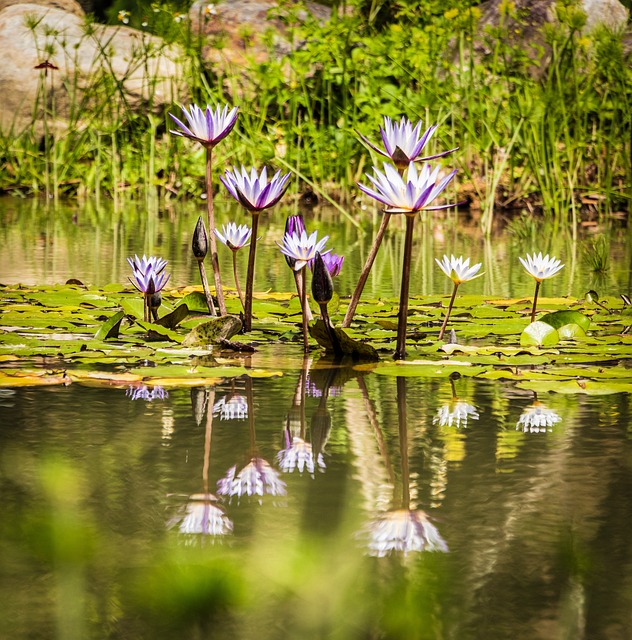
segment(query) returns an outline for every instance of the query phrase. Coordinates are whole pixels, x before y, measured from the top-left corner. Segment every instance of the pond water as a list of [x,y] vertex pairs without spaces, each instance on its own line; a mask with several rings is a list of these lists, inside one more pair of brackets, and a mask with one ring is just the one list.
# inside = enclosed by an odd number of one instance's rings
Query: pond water
[[[0,638],[97,638],[280,638],[525,639],[629,639],[632,635],[632,433],[629,395],[534,394],[511,383],[460,377],[429,379],[396,377],[360,367],[341,367],[314,354],[305,361],[296,343],[264,345],[255,355],[235,358],[254,374],[192,388],[153,388],[75,384],[65,387],[0,389]],[[28,201],[0,201],[0,283],[53,284],[72,278],[99,285],[127,281],[127,255],[152,252],[169,258],[174,287],[197,283],[196,266],[189,253],[191,228],[204,208],[191,205],[160,211],[138,207],[119,212],[94,207],[47,209]],[[449,293],[450,283],[433,262],[445,252],[463,253],[484,264],[486,276],[467,284],[469,292],[502,297],[531,295],[532,285],[516,258],[535,249],[554,253],[570,266],[544,285],[544,296],[579,295],[594,287],[603,295],[630,294],[631,241],[625,229],[600,227],[582,232],[578,241],[544,226],[517,225],[486,242],[476,233],[476,222],[457,213],[419,222],[411,289],[416,293]],[[342,296],[350,294],[379,219],[370,212],[358,212],[362,231],[335,212],[317,209],[308,215],[308,226],[331,235],[334,248],[348,257],[337,285]],[[286,208],[264,221],[257,285],[291,292],[294,280],[273,244],[282,234]],[[402,234],[395,223],[367,289],[367,297],[397,296]],[[603,233],[611,267],[598,277],[591,268],[594,238]],[[220,223],[244,214],[219,203]],[[276,371],[272,377],[255,377],[264,369]]]

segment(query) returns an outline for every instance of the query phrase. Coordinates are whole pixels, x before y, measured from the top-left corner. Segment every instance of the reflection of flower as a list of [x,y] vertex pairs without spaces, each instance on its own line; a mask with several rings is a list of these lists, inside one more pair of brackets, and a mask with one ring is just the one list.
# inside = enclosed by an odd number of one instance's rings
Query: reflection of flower
[[162,386],[149,387],[145,385],[142,385],[137,387],[131,386],[126,390],[126,395],[130,397],[133,400],[142,399],[148,401],[152,401],[156,399],[164,399],[168,397],[168,393]]
[[465,402],[454,399],[439,408],[437,414],[433,420],[433,423],[439,423],[440,426],[447,426],[466,427],[468,419],[475,420],[479,420],[479,414],[475,406]]
[[388,555],[395,550],[406,554],[410,552],[433,551],[448,552],[448,547],[436,528],[429,520],[426,514],[420,510],[399,509],[384,513],[370,523],[370,541],[368,546],[370,554],[379,557]]
[[[288,446],[277,454],[277,457],[281,470],[285,472],[293,472],[296,468],[301,474],[305,468],[309,473],[313,474],[315,469],[314,457],[311,444],[298,437],[294,437],[291,445],[287,442]],[[320,469],[325,469],[326,467],[323,456],[319,453],[317,459],[317,464]]]
[[231,467],[226,476],[218,481],[218,494],[231,496],[256,495],[262,496],[266,494],[273,495],[286,495],[285,484],[280,478],[279,474],[268,462],[260,458],[253,457],[247,465],[236,475],[236,466]]
[[423,209],[432,210],[447,208],[455,205],[442,205],[430,206],[431,202],[445,189],[456,173],[455,169],[443,178],[439,179],[440,165],[432,170],[429,164],[425,164],[419,172],[412,161],[409,165],[406,182],[394,166],[384,163],[384,174],[374,167],[375,177],[366,174],[374,188],[359,184],[357,185],[364,193],[386,205],[385,211],[389,213],[413,213]]
[[216,536],[230,534],[233,529],[233,523],[218,505],[215,498],[212,494],[194,494],[191,498],[186,508],[186,513],[179,526],[179,532],[187,534],[199,534]]
[[537,282],[541,282],[545,279],[550,278],[559,272],[564,266],[561,261],[548,255],[543,257],[541,251],[540,253],[531,255],[527,254],[525,259],[519,256],[519,259],[525,269]]
[[533,433],[551,431],[551,427],[562,419],[555,411],[536,401],[535,403],[525,408],[516,425],[516,429],[521,429],[525,432],[531,432]]
[[248,417],[248,406],[246,398],[244,396],[237,394],[233,394],[227,397],[225,396],[213,405],[213,413],[215,416],[219,415],[221,420],[230,420],[234,419],[243,420]]

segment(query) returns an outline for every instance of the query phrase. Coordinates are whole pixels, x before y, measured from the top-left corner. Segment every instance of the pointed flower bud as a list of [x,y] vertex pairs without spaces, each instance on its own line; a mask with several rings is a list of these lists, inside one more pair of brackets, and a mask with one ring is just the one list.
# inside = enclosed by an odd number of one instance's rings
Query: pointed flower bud
[[326,304],[332,299],[334,290],[333,282],[332,278],[320,252],[316,252],[313,266],[312,289],[312,294],[314,299],[319,305]]
[[203,260],[207,254],[208,248],[208,237],[204,223],[201,217],[199,217],[197,222],[192,241],[192,249],[195,257],[199,260]]

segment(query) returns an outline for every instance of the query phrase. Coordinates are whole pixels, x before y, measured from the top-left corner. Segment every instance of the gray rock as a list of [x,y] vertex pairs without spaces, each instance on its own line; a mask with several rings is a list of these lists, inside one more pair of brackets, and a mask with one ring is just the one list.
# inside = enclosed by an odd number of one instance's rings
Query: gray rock
[[[287,26],[280,17],[279,3],[275,0],[233,0],[210,3],[206,0],[196,0],[189,11],[189,17],[193,30],[208,38],[210,44],[206,45],[203,52],[205,59],[217,65],[242,65],[250,59],[260,63],[271,57],[277,59],[290,52],[299,43],[290,43]],[[331,12],[329,7],[309,1],[305,3],[306,11],[300,10],[295,18],[302,23],[314,19],[324,23],[330,16]]]
[[130,28],[86,23],[85,19],[78,14],[73,0],[48,0],[63,5],[66,10],[47,5],[28,3],[6,6],[0,13],[0,55],[4,62],[0,69],[0,89],[3,99],[0,103],[0,126],[5,131],[12,130],[16,133],[32,124],[34,113],[37,133],[42,133],[43,94],[42,89],[43,71],[33,68],[47,59],[59,69],[49,70],[45,79],[49,113],[53,106],[57,119],[54,126],[59,130],[67,127],[73,106],[79,103],[86,92],[92,93],[103,71],[114,76],[123,89],[109,98],[110,105],[118,101],[128,109],[146,109],[150,105],[156,109],[177,99],[179,70],[177,49],[166,46],[160,39]]

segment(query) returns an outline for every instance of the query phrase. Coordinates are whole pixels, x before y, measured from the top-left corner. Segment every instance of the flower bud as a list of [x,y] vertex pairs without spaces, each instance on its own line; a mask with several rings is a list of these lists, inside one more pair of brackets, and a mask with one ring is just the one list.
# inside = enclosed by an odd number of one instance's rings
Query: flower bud
[[206,256],[208,249],[208,239],[206,229],[203,221],[201,217],[199,217],[197,222],[192,241],[192,248],[195,258],[202,261]]
[[313,268],[312,287],[312,294],[314,299],[319,305],[326,304],[331,300],[334,291],[333,280],[324,262],[320,252],[316,252]]

